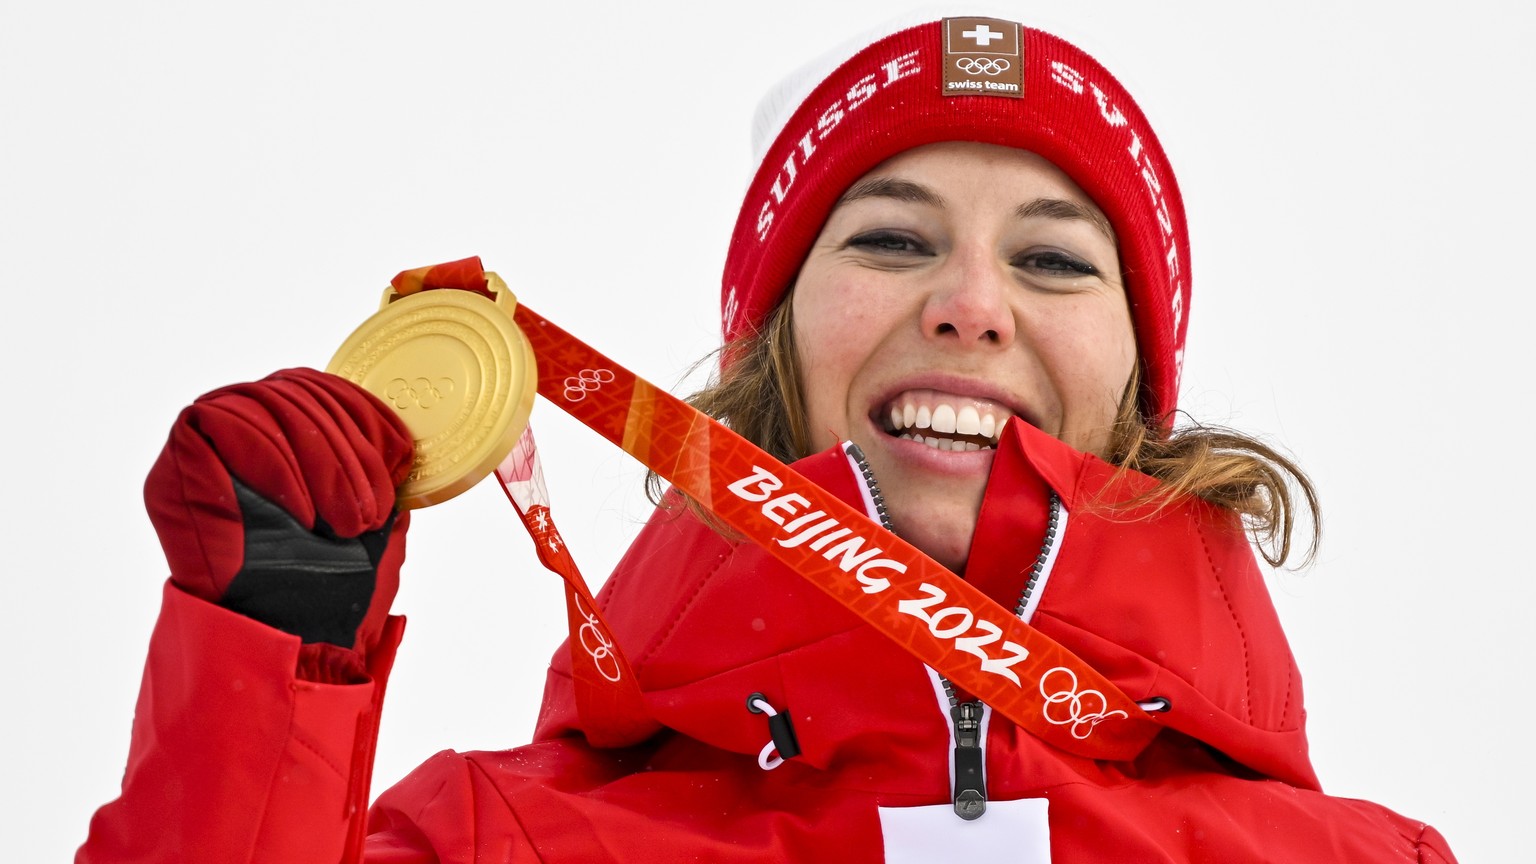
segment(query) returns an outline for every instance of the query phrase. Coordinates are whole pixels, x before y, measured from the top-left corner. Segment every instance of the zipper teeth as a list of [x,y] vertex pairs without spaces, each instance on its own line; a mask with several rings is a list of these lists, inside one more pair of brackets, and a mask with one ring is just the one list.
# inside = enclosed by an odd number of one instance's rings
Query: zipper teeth
[[854,459],[873,502],[882,527],[894,533],[894,528],[889,515],[885,501],[876,481],[872,470],[862,449],[852,442],[848,442],[845,452]]
[[1048,523],[1042,547],[1032,567],[1015,608],[1015,615],[1022,618],[1055,544],[1058,531],[1061,503],[1060,496],[1052,489],[1049,496],[1049,506]]
[[945,676],[939,673],[938,677],[951,709],[958,707],[959,703],[954,686]]

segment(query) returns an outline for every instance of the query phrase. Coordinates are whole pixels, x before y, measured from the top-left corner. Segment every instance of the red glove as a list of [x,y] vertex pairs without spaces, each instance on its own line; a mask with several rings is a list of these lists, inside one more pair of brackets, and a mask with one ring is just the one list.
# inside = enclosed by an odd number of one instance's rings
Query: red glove
[[324,642],[366,653],[375,644],[397,589],[409,515],[395,511],[396,487],[405,479],[412,461],[412,437],[387,405],[346,379],[308,369],[290,369],[256,382],[228,386],[200,397],[179,416],[145,486],[146,506],[170,565],[172,580],[184,590],[301,637],[305,643]]

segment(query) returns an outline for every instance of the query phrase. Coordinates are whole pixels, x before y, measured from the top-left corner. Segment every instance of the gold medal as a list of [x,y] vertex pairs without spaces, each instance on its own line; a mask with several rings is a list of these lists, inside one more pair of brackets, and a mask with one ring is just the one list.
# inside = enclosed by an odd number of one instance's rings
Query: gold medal
[[402,296],[387,288],[380,309],[347,337],[325,370],[357,383],[390,405],[410,430],[415,444],[413,469],[397,493],[400,508],[414,509],[445,501],[467,490],[493,471],[513,448],[527,425],[537,386],[535,358],[526,338],[512,319],[516,299],[498,275],[486,271],[486,283],[496,300],[465,290],[428,290]]

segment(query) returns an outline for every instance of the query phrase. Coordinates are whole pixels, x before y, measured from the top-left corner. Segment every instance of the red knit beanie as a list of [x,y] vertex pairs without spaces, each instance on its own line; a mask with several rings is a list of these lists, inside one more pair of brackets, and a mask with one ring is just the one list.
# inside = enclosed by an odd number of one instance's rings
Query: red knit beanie
[[829,74],[813,74],[808,95],[790,94],[786,121],[766,150],[740,212],[726,262],[722,288],[723,331],[727,341],[752,334],[785,296],[832,209],[851,184],[882,162],[906,150],[938,141],[972,141],[1021,148],[1048,159],[1073,179],[1105,213],[1114,229],[1143,371],[1141,412],[1156,427],[1164,427],[1176,404],[1190,295],[1188,239],[1181,198],[1171,169],[1148,122],[1121,84],[1092,57],[1058,37],[995,18],[954,18],[920,24],[861,46]]

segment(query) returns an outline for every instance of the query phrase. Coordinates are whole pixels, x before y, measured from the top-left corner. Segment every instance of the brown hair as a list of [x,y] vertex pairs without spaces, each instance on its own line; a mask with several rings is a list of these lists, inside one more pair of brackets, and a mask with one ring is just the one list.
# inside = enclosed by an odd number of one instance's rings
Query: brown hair
[[1127,503],[1161,507],[1186,494],[1237,512],[1253,537],[1261,555],[1272,566],[1281,566],[1292,554],[1299,492],[1311,529],[1306,552],[1298,566],[1306,566],[1315,557],[1322,529],[1315,487],[1295,462],[1258,438],[1231,429],[1198,423],[1184,415],[1187,424],[1156,432],[1137,411],[1140,376],[1139,365],[1133,371],[1115,419],[1104,459],[1124,470],[1134,470],[1163,481],[1153,492]]
[[[1118,505],[1162,507],[1187,494],[1238,513],[1254,539],[1264,560],[1277,567],[1291,556],[1296,523],[1298,492],[1311,522],[1311,538],[1301,566],[1312,560],[1321,534],[1316,489],[1293,461],[1262,441],[1234,430],[1192,422],[1162,432],[1151,427],[1137,408],[1141,378],[1138,364],[1124,392],[1105,457],[1112,464],[1149,475],[1163,482],[1150,493]],[[690,404],[725,424],[779,460],[789,462],[808,454],[810,442],[793,333],[791,304],[786,297],[756,332],[723,347],[710,356],[728,360],[711,384],[687,399]],[[661,480],[652,472],[647,485],[653,501],[661,500]],[[690,500],[688,506],[712,525],[716,521]]]

